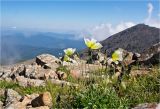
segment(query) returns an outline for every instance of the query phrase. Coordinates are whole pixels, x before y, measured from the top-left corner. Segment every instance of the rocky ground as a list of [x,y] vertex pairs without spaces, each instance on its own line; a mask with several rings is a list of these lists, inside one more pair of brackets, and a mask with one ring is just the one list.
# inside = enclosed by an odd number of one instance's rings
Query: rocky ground
[[[104,60],[105,56],[101,53],[100,58],[97,59],[94,64],[86,64],[86,61],[77,59],[77,63],[71,63],[63,62],[59,59],[52,55],[48,54],[43,54],[38,56],[34,59],[13,65],[3,66],[0,67],[0,80],[9,82],[18,83],[20,86],[25,87],[30,87],[45,86],[47,81],[49,81],[53,84],[63,86],[65,85],[78,87],[78,84],[76,83],[66,81],[66,79],[68,75],[66,72],[59,70],[62,66],[67,66],[67,69],[69,69],[69,73],[72,77],[76,79],[83,78],[87,78],[91,77],[89,72],[96,71],[102,69],[106,67],[107,66],[100,63]],[[19,93],[12,89],[6,89],[8,88],[4,89],[0,89],[0,93],[1,95],[5,95],[5,101],[0,101],[0,109],[2,108],[7,109],[50,109],[52,106],[52,98],[50,92],[44,92],[40,94],[34,94],[22,96]],[[147,64],[150,66],[147,62],[157,63],[157,60],[159,60],[158,54],[160,53],[160,43],[158,43],[158,44],[145,51],[144,54],[139,55],[141,54],[136,53],[128,52],[124,50],[124,54],[128,54],[126,60],[123,61],[126,66],[131,65],[136,63],[134,62],[138,62],[142,64]],[[149,104],[145,103],[147,104],[141,104],[132,109],[156,109],[160,108],[160,104],[155,103]],[[139,75],[146,74],[151,70],[153,70],[148,67],[144,67],[139,69],[133,70],[129,73],[133,76]],[[106,60],[109,66],[109,62],[106,58]],[[103,77],[103,75],[100,76]]]

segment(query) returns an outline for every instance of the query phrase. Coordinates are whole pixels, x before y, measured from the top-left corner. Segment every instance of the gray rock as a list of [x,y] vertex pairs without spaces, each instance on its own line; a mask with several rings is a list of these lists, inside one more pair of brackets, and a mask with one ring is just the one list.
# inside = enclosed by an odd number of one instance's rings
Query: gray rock
[[5,78],[10,77],[11,73],[12,73],[10,68],[4,68],[6,69],[2,68],[4,70],[0,72],[2,73],[1,74],[0,77],[4,79]]
[[0,109],[3,109],[3,103],[4,102],[0,101]]
[[141,55],[140,60],[139,58],[140,62],[140,63],[147,64],[145,65],[152,64],[156,64],[160,63],[160,42],[156,44],[155,44],[149,48],[144,51]]
[[25,65],[25,71],[24,75],[22,75],[20,76],[25,76],[27,78],[35,78],[35,74],[36,76],[35,71],[35,66],[29,65]]
[[159,104],[155,103],[143,103],[145,104],[140,104],[133,108],[131,109],[159,109],[160,107],[160,102]]
[[36,79],[32,79],[26,78],[22,76],[18,76],[17,75],[16,80],[19,84],[19,85],[24,87],[31,86],[45,86],[45,81],[43,80]]
[[5,94],[5,89],[0,89],[0,96],[4,96]]
[[21,102],[14,102],[6,106],[5,107],[4,109],[26,109],[26,105],[25,105]]
[[52,69],[56,69],[59,65],[61,62],[59,59],[52,55],[48,54],[43,54],[36,57],[36,62],[37,64],[43,66],[45,69],[49,69],[47,68]]
[[21,96],[15,91],[11,89],[6,89],[5,92],[5,99],[6,97],[5,101],[5,105],[9,105],[13,103],[11,102],[16,102],[20,100],[21,98]]

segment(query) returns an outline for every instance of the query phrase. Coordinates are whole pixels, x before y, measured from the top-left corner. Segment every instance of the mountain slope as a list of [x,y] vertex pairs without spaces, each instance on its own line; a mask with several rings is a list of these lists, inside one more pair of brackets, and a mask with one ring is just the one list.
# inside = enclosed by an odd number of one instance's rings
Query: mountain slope
[[132,52],[136,52],[141,53],[146,49],[159,42],[160,42],[160,35],[159,37],[160,30],[159,28],[151,27],[150,27],[147,25],[141,24],[137,24],[139,25],[134,26],[123,31],[113,35],[106,39],[102,41],[101,40],[101,45],[102,43],[103,47],[102,51],[104,51],[106,50],[109,55],[116,49],[118,48],[122,48]]

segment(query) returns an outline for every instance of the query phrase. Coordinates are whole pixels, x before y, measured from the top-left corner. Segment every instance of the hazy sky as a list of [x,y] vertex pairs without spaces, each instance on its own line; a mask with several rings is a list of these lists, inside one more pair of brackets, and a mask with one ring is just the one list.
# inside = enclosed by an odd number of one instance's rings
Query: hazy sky
[[[153,1],[145,0],[140,0],[142,1],[134,0],[130,1],[125,0],[118,2],[118,0],[116,1],[80,1],[72,2],[74,1],[49,1],[45,0],[37,1],[39,0],[33,1],[35,0],[25,1],[7,0],[3,0],[1,3],[1,18],[2,18],[1,22],[2,22],[1,26],[9,28],[10,27],[14,29],[22,28],[39,30],[54,31],[59,31],[63,30],[68,31],[78,31],[85,30],[91,32],[91,34],[94,33],[94,29],[100,29],[102,30],[107,28],[111,29],[109,35],[114,33],[120,29],[124,29],[130,26],[140,23],[152,24],[154,24],[149,22],[159,22],[160,17],[159,6],[159,0],[151,0]],[[116,31],[113,29],[117,29]]]

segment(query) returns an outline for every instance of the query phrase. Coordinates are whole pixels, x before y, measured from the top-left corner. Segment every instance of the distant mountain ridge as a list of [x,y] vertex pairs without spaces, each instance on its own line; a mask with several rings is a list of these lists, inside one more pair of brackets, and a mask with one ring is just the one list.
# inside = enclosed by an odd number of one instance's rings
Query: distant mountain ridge
[[160,42],[160,30],[159,28],[151,27],[147,25],[143,24],[139,24],[137,25],[132,27],[118,33],[113,35],[106,39],[100,42],[103,46],[102,50],[104,53],[105,49],[109,55],[116,49],[118,48],[122,48],[128,51],[141,53],[146,49],[150,48],[153,45],[159,42]]
[[[13,31],[3,31],[0,37],[0,48],[2,52],[0,54],[0,64],[11,64],[30,59],[34,58],[34,57],[43,53],[48,53],[57,56],[59,56],[59,54],[63,53],[63,49],[70,47],[75,48],[78,50],[85,48],[84,42],[83,39],[76,40],[74,34],[61,33],[43,32],[39,32],[29,33],[29,32],[23,33],[23,31],[15,31],[11,30]],[[25,34],[27,33],[27,35]]]

